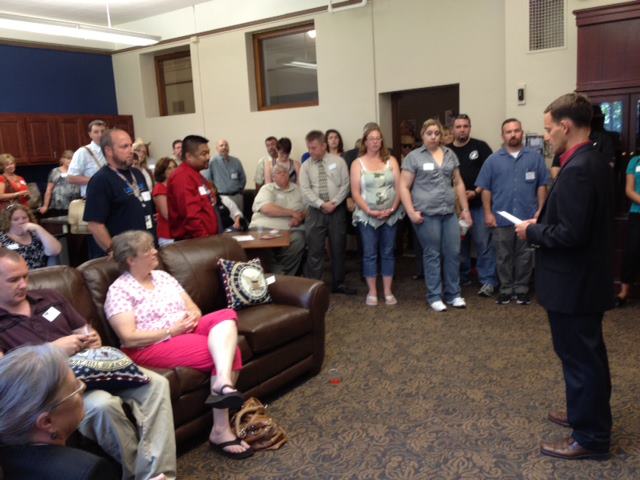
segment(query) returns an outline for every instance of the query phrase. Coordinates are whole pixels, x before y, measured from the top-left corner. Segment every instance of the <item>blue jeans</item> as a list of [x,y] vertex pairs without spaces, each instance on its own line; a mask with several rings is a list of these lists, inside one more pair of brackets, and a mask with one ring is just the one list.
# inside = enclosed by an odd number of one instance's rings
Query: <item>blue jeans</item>
[[479,280],[481,284],[488,284],[494,287],[497,286],[496,261],[495,249],[491,240],[491,230],[485,226],[483,206],[478,206],[470,209],[473,222],[472,226],[465,237],[461,242],[460,253],[460,275],[463,282],[468,281],[471,268],[470,248],[472,240],[474,242],[477,255],[477,261],[476,266]]
[[367,278],[377,277],[377,268],[378,250],[380,254],[381,273],[383,277],[393,277],[395,269],[395,247],[397,222],[391,226],[385,223],[377,228],[361,223],[357,224],[361,236],[363,255],[363,276]]
[[459,270],[460,230],[457,217],[453,214],[447,215],[424,215],[424,221],[420,224],[413,224],[423,248],[423,265],[427,290],[427,301],[430,304],[443,298],[441,272],[444,280],[444,298],[448,303],[460,295]]

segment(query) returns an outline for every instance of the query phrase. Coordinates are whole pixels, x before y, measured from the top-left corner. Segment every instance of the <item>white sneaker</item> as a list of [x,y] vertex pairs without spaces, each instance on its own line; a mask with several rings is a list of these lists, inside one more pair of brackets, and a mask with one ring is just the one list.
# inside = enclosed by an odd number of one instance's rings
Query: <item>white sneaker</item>
[[466,304],[465,300],[461,297],[456,297],[450,302],[446,302],[450,305],[455,308],[466,308]]
[[434,311],[439,312],[443,312],[447,310],[447,308],[445,304],[440,300],[439,300],[430,304],[431,307]]

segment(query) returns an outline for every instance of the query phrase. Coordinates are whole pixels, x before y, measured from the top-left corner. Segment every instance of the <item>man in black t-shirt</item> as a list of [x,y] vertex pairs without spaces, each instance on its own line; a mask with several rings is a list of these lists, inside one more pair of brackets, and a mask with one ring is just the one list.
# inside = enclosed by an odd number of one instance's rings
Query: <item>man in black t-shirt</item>
[[116,129],[104,131],[101,141],[101,147],[107,162],[91,179],[87,188],[86,205],[83,219],[88,222],[88,228],[100,249],[96,252],[91,252],[93,258],[105,255],[111,251],[111,240],[114,235],[130,230],[146,230],[155,236],[154,207],[144,176],[140,170],[132,166],[133,160],[132,140],[126,131]]
[[469,116],[465,114],[460,114],[454,119],[453,130],[454,140],[452,144],[447,145],[457,155],[459,162],[459,169],[465,185],[466,193],[473,224],[461,242],[460,256],[461,284],[468,283],[471,268],[470,251],[470,241],[474,242],[477,254],[477,261],[476,266],[481,287],[478,293],[480,296],[489,297],[493,294],[497,285],[496,264],[495,252],[492,245],[490,232],[485,223],[480,191],[475,185],[475,181],[482,166],[488,156],[492,154],[492,150],[486,142],[470,137],[471,123]]

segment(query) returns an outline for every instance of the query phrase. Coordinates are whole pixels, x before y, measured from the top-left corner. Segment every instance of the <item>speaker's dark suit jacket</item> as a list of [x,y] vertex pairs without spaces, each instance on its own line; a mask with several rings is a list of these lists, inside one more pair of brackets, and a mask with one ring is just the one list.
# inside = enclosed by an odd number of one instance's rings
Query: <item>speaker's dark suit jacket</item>
[[536,250],[535,265],[536,292],[540,303],[548,311],[570,314],[599,313],[612,308],[614,295],[611,263],[612,245],[611,239],[612,203],[612,193],[609,167],[599,153],[590,145],[579,148],[562,169],[550,192],[536,224],[527,227],[527,239],[535,246],[540,247]]
[[611,269],[611,179],[608,164],[590,144],[577,149],[564,166],[550,192],[536,224],[527,227],[527,239],[539,247],[536,252],[536,290],[539,301],[548,312],[554,349],[562,363],[565,382],[567,417],[573,429],[572,437],[584,448],[603,453],[609,451],[612,420],[610,406],[611,385],[607,354],[602,332],[603,312],[613,306],[613,285]]

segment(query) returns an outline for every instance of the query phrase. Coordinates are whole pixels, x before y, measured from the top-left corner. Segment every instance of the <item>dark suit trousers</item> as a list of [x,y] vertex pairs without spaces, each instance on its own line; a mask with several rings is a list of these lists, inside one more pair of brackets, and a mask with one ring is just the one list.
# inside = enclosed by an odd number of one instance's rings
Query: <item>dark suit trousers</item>
[[568,420],[573,429],[573,437],[581,446],[594,451],[609,451],[612,420],[610,406],[611,382],[607,354],[602,332],[602,313],[594,314],[567,314],[548,311],[554,349],[562,364],[565,382]]

